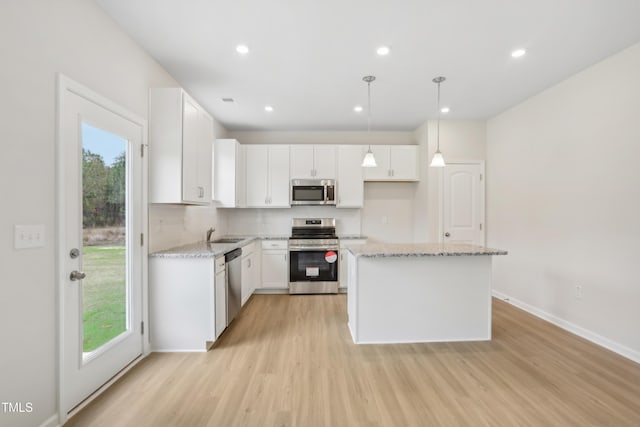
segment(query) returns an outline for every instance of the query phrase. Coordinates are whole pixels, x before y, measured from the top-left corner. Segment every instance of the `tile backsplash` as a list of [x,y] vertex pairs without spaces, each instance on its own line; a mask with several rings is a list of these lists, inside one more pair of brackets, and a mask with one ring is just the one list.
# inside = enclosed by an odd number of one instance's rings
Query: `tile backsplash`
[[337,234],[361,234],[361,213],[359,209],[339,209],[334,207],[320,206],[295,206],[288,209],[218,209],[218,216],[225,219],[227,233],[233,235],[254,235],[289,236],[291,231],[291,218],[312,218],[321,217],[336,218]]

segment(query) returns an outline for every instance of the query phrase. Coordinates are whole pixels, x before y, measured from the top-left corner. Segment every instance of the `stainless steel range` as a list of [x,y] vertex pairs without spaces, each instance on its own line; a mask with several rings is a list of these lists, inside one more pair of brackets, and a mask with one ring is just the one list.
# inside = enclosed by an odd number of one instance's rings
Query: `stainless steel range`
[[337,293],[339,285],[338,279],[339,275],[339,241],[336,235],[336,218],[293,218],[292,223],[292,230],[289,242],[290,267],[289,282],[289,294],[314,294]]

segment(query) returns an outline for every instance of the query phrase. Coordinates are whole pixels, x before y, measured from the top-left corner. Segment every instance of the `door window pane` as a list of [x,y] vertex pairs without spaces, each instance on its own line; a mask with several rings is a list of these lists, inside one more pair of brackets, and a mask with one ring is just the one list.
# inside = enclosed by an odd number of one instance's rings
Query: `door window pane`
[[82,280],[83,324],[83,352],[93,352],[128,329],[127,244],[127,140],[98,128],[82,123],[82,141],[83,171],[82,176],[83,198],[83,249],[82,267],[86,277]]

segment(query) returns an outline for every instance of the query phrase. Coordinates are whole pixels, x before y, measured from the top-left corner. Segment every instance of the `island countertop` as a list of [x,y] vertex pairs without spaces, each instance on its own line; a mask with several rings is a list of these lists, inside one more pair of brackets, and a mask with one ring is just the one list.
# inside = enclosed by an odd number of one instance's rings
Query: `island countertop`
[[507,255],[507,251],[503,250],[468,244],[426,243],[370,243],[360,245],[348,246],[348,250],[357,257],[413,257],[436,256],[478,256],[501,255]]

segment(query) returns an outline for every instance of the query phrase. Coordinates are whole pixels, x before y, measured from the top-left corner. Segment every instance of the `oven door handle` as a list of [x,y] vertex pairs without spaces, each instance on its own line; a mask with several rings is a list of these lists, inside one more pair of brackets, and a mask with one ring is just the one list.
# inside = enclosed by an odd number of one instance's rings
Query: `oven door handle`
[[294,247],[289,247],[289,251],[291,252],[310,251],[335,251],[339,250],[339,246],[298,246]]

